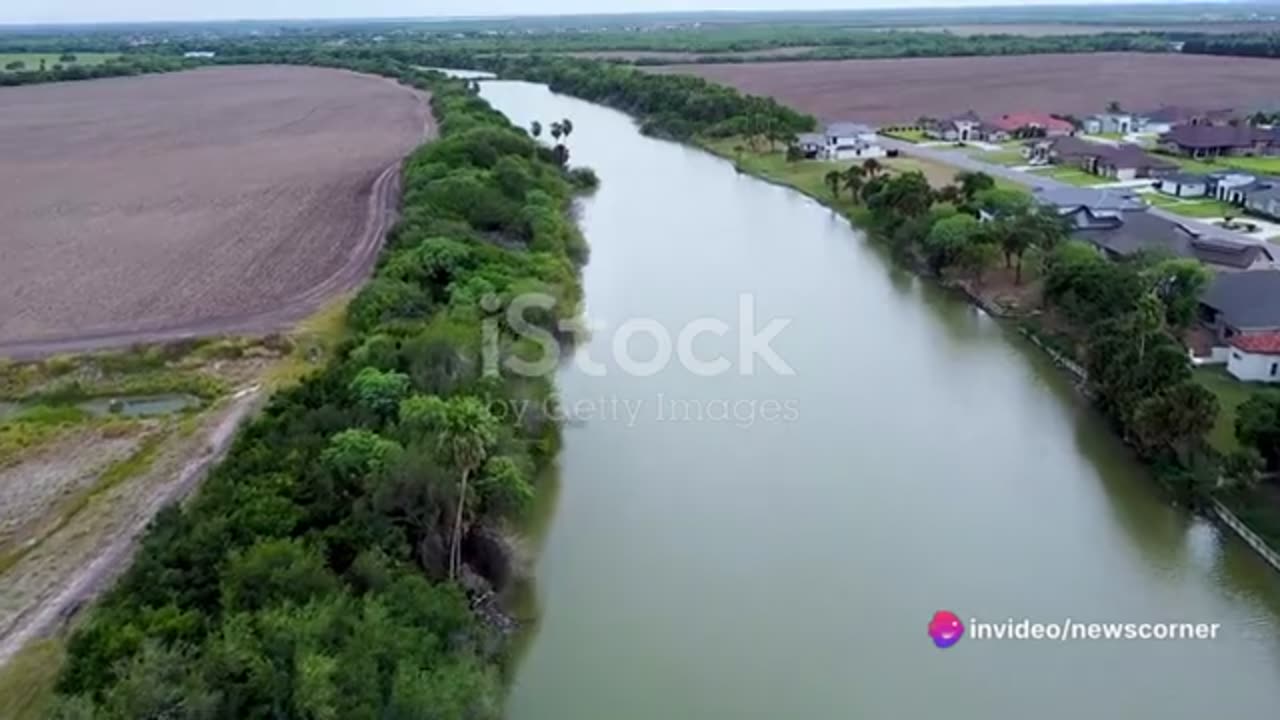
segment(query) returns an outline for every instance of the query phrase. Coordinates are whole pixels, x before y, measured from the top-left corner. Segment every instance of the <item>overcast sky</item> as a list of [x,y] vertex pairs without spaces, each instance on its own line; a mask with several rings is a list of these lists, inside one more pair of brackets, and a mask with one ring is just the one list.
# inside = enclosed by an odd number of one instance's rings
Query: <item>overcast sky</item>
[[[69,23],[236,19],[417,17],[645,12],[662,11],[806,9],[846,9],[896,7],[949,7],[1044,4],[1015,0],[802,0],[798,2],[783,0],[177,0],[0,0],[0,23]],[[1089,4],[1121,4],[1135,0],[1089,0]]]

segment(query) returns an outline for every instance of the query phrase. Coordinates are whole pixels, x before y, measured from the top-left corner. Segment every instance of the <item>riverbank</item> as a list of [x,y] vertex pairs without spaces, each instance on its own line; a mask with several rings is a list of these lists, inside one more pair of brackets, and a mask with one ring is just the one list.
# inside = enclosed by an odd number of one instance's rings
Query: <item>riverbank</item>
[[[355,61],[348,69],[386,74],[433,93],[433,110],[442,127],[442,138],[418,150],[405,162],[402,219],[389,236],[373,278],[350,303],[344,322],[345,342],[323,366],[274,398],[239,434],[228,455],[188,507],[164,510],[144,539],[134,565],[71,637],[58,691],[66,707],[128,707],[130,716],[166,714],[195,703],[230,717],[272,712],[341,717],[399,713],[407,716],[500,717],[504,692],[500,671],[512,629],[494,599],[512,579],[503,530],[527,512],[539,473],[551,463],[559,449],[560,421],[550,412],[499,413],[500,407],[550,408],[551,378],[488,376],[483,367],[519,349],[517,328],[501,321],[489,332],[489,302],[535,291],[555,298],[555,308],[527,321],[546,331],[575,317],[582,293],[578,270],[587,250],[570,214],[585,175],[570,173],[557,158],[478,99],[468,85],[391,64]],[[274,692],[280,682],[312,688],[306,695]],[[493,342],[501,357],[482,356],[481,337]],[[277,641],[296,649],[282,656],[271,651]],[[165,693],[138,691],[163,682]]]
[[[897,256],[916,273],[954,291],[976,307],[1007,322],[1052,359],[1054,363],[1075,380],[1078,389],[1096,403],[1099,397],[1088,389],[1088,372],[1079,352],[1085,341],[1080,332],[1067,330],[1059,313],[1044,307],[1043,290],[1038,277],[1028,278],[1026,283],[1011,283],[1009,276],[994,284],[977,282],[972,278],[950,277],[931,272],[923,258],[913,253],[905,257]],[[737,171],[798,191],[841,214],[855,226],[875,232],[866,202],[841,185],[833,192],[828,175],[835,167],[828,162],[787,160],[783,153],[750,147],[744,140],[697,138],[694,145],[733,163]],[[1156,472],[1163,484],[1180,499],[1204,508],[1208,516],[1219,520],[1270,563],[1276,551],[1262,552],[1260,543],[1268,542],[1273,547],[1280,546],[1279,513],[1265,510],[1272,497],[1246,488],[1233,488],[1223,493],[1193,487],[1197,481],[1173,480]],[[918,168],[919,161],[911,158],[886,158],[875,161],[887,173],[924,172],[935,191],[946,184],[938,167]],[[1226,506],[1236,510],[1230,521],[1221,520]],[[1144,449],[1129,435],[1124,440],[1140,452]],[[1238,519],[1240,515],[1254,519],[1252,528]],[[1037,269],[1043,260],[1038,257],[1030,266]],[[953,181],[962,171],[957,170],[952,176]],[[1234,413],[1234,407],[1219,410]],[[1158,461],[1151,467],[1161,468]]]

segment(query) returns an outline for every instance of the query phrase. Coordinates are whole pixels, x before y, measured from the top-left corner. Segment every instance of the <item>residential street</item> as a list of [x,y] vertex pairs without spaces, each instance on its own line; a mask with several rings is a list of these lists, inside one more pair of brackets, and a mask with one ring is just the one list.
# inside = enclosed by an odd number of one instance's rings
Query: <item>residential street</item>
[[[1032,189],[1074,188],[1079,187],[1048,177],[1038,176],[976,159],[966,153],[956,150],[923,146],[882,136],[880,142],[887,149],[896,149],[902,154],[921,158],[952,166],[962,170],[979,171],[1014,182]],[[1148,210],[1152,215],[1180,224],[1197,231],[1211,233],[1216,237],[1230,238],[1242,243],[1257,244],[1266,242],[1251,236],[1217,227],[1201,221],[1172,213],[1164,209],[1152,206]]]

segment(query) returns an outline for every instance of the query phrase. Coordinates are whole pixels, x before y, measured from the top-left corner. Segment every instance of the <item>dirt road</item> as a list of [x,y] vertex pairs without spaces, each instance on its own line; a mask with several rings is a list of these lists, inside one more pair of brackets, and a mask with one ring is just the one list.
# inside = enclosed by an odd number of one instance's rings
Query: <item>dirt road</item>
[[[96,538],[92,550],[93,557],[67,574],[53,574],[18,600],[25,607],[0,629],[0,666],[4,665],[27,644],[56,630],[82,607],[107,588],[128,566],[140,538],[153,517],[164,507],[187,497],[201,481],[211,467],[223,457],[240,423],[253,411],[262,395],[261,389],[255,386],[238,392],[199,440],[197,456],[181,465],[179,470],[159,478],[157,484],[150,486],[143,502],[132,504],[113,537]],[[168,468],[161,464],[154,472],[162,476]],[[47,538],[46,543],[58,544],[59,537]]]

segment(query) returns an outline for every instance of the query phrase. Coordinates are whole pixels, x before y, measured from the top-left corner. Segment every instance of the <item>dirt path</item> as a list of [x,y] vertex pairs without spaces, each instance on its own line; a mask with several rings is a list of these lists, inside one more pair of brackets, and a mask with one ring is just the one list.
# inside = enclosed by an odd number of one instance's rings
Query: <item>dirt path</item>
[[[264,307],[261,303],[247,311],[228,306],[225,314],[217,314],[215,307],[178,313],[173,324],[136,324],[132,329],[127,321],[93,331],[66,333],[60,336],[20,337],[0,342],[0,356],[20,360],[36,359],[42,356],[86,351],[221,334],[258,334],[279,331],[315,312],[331,297],[355,288],[370,274],[386,234],[397,219],[401,159],[377,175],[367,193],[365,218],[357,237],[348,243],[341,265],[326,277],[299,292]],[[426,141],[435,136],[435,123],[428,110],[422,133]],[[402,90],[418,96],[424,104],[429,104],[429,95],[387,80]],[[244,282],[238,277],[229,282]]]
[[[153,517],[164,507],[187,497],[201,481],[207,472],[226,452],[238,426],[255,408],[262,393],[258,385],[241,391],[232,397],[229,407],[221,412],[210,430],[197,439],[204,449],[159,483],[145,488],[147,492],[141,502],[131,503],[126,517],[122,519],[112,537],[93,537],[92,556],[64,575],[45,578],[22,598],[25,610],[0,630],[0,666],[4,665],[29,642],[54,632],[79,609],[97,597],[127,568],[138,541]],[[56,545],[61,538],[54,536],[45,540],[45,544]],[[161,466],[156,468],[157,473],[167,472],[169,468]],[[192,443],[181,443],[185,450]],[[30,558],[36,564],[41,558]]]

